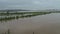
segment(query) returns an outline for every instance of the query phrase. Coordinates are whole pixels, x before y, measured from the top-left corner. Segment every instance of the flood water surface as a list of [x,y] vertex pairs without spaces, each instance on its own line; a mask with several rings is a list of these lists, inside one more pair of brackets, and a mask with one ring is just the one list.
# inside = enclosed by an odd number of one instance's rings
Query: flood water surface
[[41,15],[33,17],[27,18],[21,18],[16,20],[12,20],[7,22],[0,23],[0,34],[4,33],[5,31],[6,33],[9,28],[10,30],[10,34],[33,34],[34,31],[34,34],[60,34],[60,13],[50,13],[52,14]]

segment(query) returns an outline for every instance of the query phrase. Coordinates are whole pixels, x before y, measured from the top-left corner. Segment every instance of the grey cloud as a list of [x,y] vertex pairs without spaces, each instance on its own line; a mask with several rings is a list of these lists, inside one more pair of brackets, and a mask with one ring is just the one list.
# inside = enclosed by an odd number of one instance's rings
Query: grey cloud
[[[56,8],[54,9],[59,8],[60,10],[60,0],[0,0],[0,9],[11,8],[11,9],[14,8],[18,8],[22,9],[20,8],[29,9],[41,9],[52,8]],[[35,5],[35,3],[36,3],[36,4]]]

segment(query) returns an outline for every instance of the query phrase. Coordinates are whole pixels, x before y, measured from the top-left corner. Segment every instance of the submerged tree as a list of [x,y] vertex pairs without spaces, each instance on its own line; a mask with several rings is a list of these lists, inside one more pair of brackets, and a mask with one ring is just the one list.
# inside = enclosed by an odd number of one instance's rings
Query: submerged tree
[[9,9],[7,12],[7,15],[9,15]]
[[10,30],[8,29],[7,33],[10,34]]

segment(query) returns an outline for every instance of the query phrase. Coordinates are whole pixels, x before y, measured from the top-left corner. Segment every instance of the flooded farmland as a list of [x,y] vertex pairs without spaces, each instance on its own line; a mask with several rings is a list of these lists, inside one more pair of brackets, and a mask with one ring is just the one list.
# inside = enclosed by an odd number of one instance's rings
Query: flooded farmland
[[[4,34],[7,33],[5,34],[9,33],[7,32],[9,28],[10,31],[10,34],[56,34],[60,34],[60,13],[50,13],[52,14],[40,15],[28,18],[21,18],[9,21],[5,22],[3,20],[3,23],[0,23],[0,34]],[[33,33],[33,32],[34,32],[35,33]]]

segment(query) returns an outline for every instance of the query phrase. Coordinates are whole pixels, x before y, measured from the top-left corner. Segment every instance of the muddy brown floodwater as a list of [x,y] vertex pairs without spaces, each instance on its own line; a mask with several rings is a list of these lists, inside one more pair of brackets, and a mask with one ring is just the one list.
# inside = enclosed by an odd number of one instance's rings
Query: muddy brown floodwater
[[8,29],[10,29],[10,34],[33,34],[34,31],[34,34],[60,34],[60,13],[50,13],[52,14],[42,15],[41,15],[29,18],[21,18],[17,20],[13,20],[6,22],[0,23],[0,34],[4,33],[3,34],[6,32],[7,32]]

